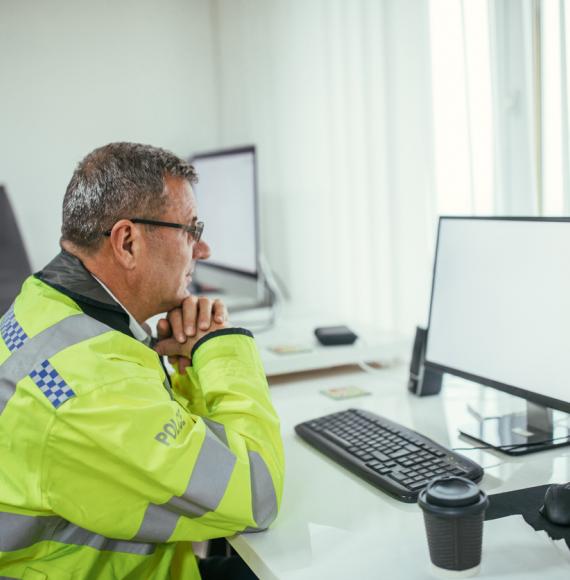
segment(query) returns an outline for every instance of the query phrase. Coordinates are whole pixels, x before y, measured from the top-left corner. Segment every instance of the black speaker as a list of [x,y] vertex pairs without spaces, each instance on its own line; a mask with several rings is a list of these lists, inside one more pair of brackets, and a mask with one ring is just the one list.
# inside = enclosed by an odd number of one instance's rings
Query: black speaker
[[410,366],[410,374],[408,386],[408,390],[413,394],[420,396],[425,396],[437,394],[441,391],[443,373],[424,367],[427,334],[427,330],[417,326]]

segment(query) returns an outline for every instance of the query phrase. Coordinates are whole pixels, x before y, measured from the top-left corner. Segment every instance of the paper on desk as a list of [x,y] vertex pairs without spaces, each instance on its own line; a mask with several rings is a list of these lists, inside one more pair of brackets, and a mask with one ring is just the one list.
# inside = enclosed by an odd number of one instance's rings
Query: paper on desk
[[509,577],[519,580],[534,580],[538,577],[550,580],[567,580],[570,576],[570,551],[563,542],[553,542],[545,532],[537,532],[519,515],[512,516],[484,522],[484,529],[482,563],[480,577],[487,579],[504,580]]

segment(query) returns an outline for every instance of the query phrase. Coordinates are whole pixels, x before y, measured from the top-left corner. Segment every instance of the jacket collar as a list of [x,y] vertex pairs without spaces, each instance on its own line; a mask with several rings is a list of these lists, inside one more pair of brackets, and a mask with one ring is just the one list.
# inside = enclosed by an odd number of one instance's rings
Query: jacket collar
[[79,258],[66,251],[62,250],[44,269],[36,273],[35,277],[71,298],[79,305],[86,314],[128,335],[133,336],[129,328],[129,316],[121,306],[110,296],[85,267]]

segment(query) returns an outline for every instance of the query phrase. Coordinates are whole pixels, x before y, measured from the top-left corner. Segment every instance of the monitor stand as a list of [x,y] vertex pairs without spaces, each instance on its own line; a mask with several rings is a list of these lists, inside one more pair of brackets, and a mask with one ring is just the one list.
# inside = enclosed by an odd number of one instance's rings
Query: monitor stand
[[527,412],[514,413],[496,417],[480,417],[478,423],[470,424],[460,428],[460,433],[510,455],[523,455],[570,444],[570,430],[564,418],[568,419],[570,415],[561,413],[562,417],[555,422],[553,420],[553,409],[527,401]]

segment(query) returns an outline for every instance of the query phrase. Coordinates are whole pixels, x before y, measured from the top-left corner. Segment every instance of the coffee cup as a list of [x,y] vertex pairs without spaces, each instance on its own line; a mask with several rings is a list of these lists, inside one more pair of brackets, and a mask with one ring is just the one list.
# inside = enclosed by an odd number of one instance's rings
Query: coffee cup
[[423,511],[430,556],[434,573],[440,577],[466,578],[476,575],[479,571],[481,558],[483,523],[485,511],[489,503],[487,496],[475,483],[463,477],[449,476],[441,476],[433,479],[419,495],[418,502]]

